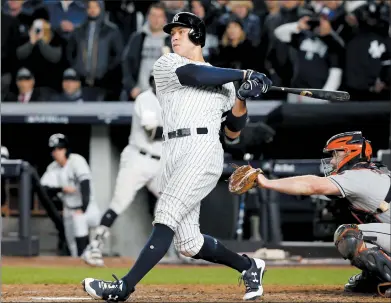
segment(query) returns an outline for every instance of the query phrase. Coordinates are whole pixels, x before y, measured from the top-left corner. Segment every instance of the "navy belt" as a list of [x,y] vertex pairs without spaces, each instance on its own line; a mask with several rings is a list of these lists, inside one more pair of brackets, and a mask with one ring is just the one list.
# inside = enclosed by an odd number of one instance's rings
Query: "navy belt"
[[[174,131],[168,132],[167,137],[169,138],[167,139],[178,138],[188,136],[192,135],[191,134],[191,129],[189,128],[184,128],[182,129],[178,129]],[[208,134],[208,128],[204,127],[202,128],[196,128],[196,133],[199,134]],[[166,139],[164,135],[163,136],[164,140]]]
[[142,150],[138,151],[141,153],[139,154],[145,155],[157,160],[160,160],[160,156],[158,156],[152,155]]

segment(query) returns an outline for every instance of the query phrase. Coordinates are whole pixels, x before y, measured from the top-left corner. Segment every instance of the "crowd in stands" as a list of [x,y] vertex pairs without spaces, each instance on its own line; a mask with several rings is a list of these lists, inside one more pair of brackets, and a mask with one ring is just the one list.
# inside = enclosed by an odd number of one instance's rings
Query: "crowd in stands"
[[[276,86],[311,88],[348,91],[354,101],[389,100],[391,76],[390,1],[384,0],[353,1],[343,0],[312,1],[306,0],[255,0],[251,1],[203,0],[188,1],[74,0],[2,0],[1,39],[2,56],[1,81],[2,101],[19,102],[48,101],[52,102],[109,101],[132,101],[149,86],[149,76],[155,62],[163,53],[171,52],[170,37],[161,30],[180,11],[190,11],[203,19],[207,27],[206,45],[203,49],[205,59],[213,65],[221,67],[258,70],[267,74]],[[271,92],[260,97],[264,99],[286,99],[287,95]],[[288,96],[288,101],[296,102],[295,96]]]

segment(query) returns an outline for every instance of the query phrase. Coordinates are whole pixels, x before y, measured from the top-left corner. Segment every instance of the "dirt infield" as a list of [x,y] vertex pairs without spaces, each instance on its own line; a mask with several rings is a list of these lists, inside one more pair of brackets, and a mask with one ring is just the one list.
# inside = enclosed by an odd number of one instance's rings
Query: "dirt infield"
[[[130,297],[129,302],[241,302],[244,290],[244,286],[228,285],[138,285],[135,293]],[[343,294],[343,286],[286,286],[264,285],[264,297],[258,301],[265,302],[390,302],[390,299],[385,299],[378,296],[354,296]],[[100,302],[90,299],[83,290],[81,285],[62,285],[40,284],[24,284],[22,285],[2,285],[2,302]],[[2,266],[51,266],[55,267],[64,266],[88,266],[81,264],[79,259],[51,257],[25,258],[14,258],[2,257]],[[126,258],[107,258],[105,260],[107,267],[128,267],[131,261]],[[172,265],[161,265],[173,267]]]
[[[139,285],[133,295],[129,298],[128,302],[238,302],[242,301],[243,291],[243,286],[216,285]],[[390,300],[371,296],[348,296],[342,294],[342,287],[330,286],[287,286],[283,287],[271,286],[266,285],[264,290],[265,292],[261,302],[390,302]],[[81,285],[2,285],[2,302],[85,302],[92,301],[84,292]]]

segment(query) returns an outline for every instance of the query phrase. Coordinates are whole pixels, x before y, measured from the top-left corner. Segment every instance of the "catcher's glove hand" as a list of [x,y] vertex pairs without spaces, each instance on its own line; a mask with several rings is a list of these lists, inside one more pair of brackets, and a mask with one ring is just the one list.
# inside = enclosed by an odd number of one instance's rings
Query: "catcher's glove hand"
[[260,168],[256,169],[251,166],[252,165],[247,165],[239,166],[235,164],[230,164],[236,169],[229,178],[229,192],[237,194],[242,194],[257,186],[257,179],[258,175],[264,173]]

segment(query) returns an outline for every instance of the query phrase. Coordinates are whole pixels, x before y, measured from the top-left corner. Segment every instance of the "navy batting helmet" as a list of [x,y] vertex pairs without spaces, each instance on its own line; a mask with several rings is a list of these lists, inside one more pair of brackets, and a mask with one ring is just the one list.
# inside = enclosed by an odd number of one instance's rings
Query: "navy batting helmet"
[[192,29],[189,32],[189,38],[195,45],[199,45],[204,48],[206,36],[206,28],[204,22],[200,18],[193,14],[188,12],[182,12],[177,14],[173,18],[172,22],[165,25],[163,29],[167,34],[171,34],[172,28],[179,26],[188,28]]
[[58,133],[50,136],[48,144],[50,149],[61,148],[69,148],[69,145],[67,137],[65,135]]

